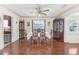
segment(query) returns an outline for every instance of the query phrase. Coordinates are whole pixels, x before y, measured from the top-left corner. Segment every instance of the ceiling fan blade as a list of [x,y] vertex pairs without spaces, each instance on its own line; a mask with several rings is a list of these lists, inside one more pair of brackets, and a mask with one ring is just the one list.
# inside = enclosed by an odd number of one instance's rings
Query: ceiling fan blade
[[45,13],[40,13],[40,14],[44,15],[48,15]]
[[[35,9],[36,10],[36,14],[47,15],[46,12],[50,10],[49,9],[43,10],[42,11],[42,7],[39,6],[41,5],[37,5],[37,7],[33,9]],[[35,13],[35,12],[31,12],[34,13]]]
[[37,11],[38,11],[38,8],[33,8]]
[[37,13],[38,13],[42,10],[40,9],[42,8],[38,7],[36,8],[35,8]]

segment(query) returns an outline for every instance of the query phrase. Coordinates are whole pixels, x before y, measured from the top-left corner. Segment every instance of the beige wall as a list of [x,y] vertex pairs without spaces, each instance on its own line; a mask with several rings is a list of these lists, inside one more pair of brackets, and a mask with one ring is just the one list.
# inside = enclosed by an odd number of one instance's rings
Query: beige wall
[[[65,31],[64,38],[65,42],[74,43],[79,43],[79,16],[68,16],[70,17],[66,17],[65,20]],[[69,31],[70,25],[70,24],[72,20],[76,20],[75,21],[77,25],[77,28],[75,32],[73,32]]]
[[[76,6],[71,9],[70,9],[66,11],[62,14],[58,17],[60,17],[64,18],[65,25],[64,23],[65,26],[63,27],[65,27],[64,32],[64,42],[75,43],[79,43],[79,5],[76,5]],[[71,20],[75,20],[77,23],[77,30],[78,31],[74,32],[69,31],[69,27],[70,23]]]
[[[16,41],[19,37],[19,22],[18,22],[20,17],[7,8],[3,7],[5,6],[0,5],[0,16],[1,20],[0,23],[1,21],[0,26],[0,49],[4,48],[4,36],[3,32],[4,34],[3,21],[3,17],[4,15],[8,15],[12,17],[11,21],[12,19],[12,42]],[[17,20],[17,24],[16,22]],[[2,24],[1,25],[1,23],[2,23]]]
[[[32,20],[45,20],[46,27],[44,28],[46,28],[45,31],[48,32],[48,37],[50,34],[51,29],[53,29],[53,22],[54,18],[48,17],[32,17],[28,16],[30,17],[25,17],[21,18],[25,21],[25,31],[29,34],[31,31],[32,33]],[[27,26],[27,22],[30,22],[30,26]],[[50,25],[48,27],[48,22],[50,22]]]

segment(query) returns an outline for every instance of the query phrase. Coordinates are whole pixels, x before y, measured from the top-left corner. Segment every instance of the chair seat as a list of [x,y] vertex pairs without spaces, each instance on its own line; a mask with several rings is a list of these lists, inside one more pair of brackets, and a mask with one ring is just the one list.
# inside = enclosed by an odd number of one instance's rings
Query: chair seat
[[46,43],[47,41],[45,37],[40,37],[40,43]]
[[33,44],[39,44],[39,37],[32,37],[32,41],[31,39],[32,43]]

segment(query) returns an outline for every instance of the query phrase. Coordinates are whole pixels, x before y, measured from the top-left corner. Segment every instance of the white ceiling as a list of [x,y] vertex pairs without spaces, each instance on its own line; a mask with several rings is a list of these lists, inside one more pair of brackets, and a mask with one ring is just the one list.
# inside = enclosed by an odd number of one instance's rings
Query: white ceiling
[[[4,6],[8,8],[16,13],[21,16],[35,16],[37,14],[33,13],[31,12],[35,12],[35,9],[33,9],[37,7],[37,4],[5,4]],[[39,5],[43,8],[41,9],[50,9],[48,13],[47,11],[47,16],[56,16],[69,8],[71,8],[73,5],[59,4],[41,4]]]

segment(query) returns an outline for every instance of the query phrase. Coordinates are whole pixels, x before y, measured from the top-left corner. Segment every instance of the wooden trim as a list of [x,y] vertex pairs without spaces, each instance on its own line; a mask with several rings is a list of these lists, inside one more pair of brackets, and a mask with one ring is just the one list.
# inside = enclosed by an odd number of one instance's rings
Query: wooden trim
[[4,31],[4,34],[11,34],[11,31]]
[[44,20],[44,32],[46,32],[46,20]]
[[11,20],[11,16],[4,15],[4,20]]

